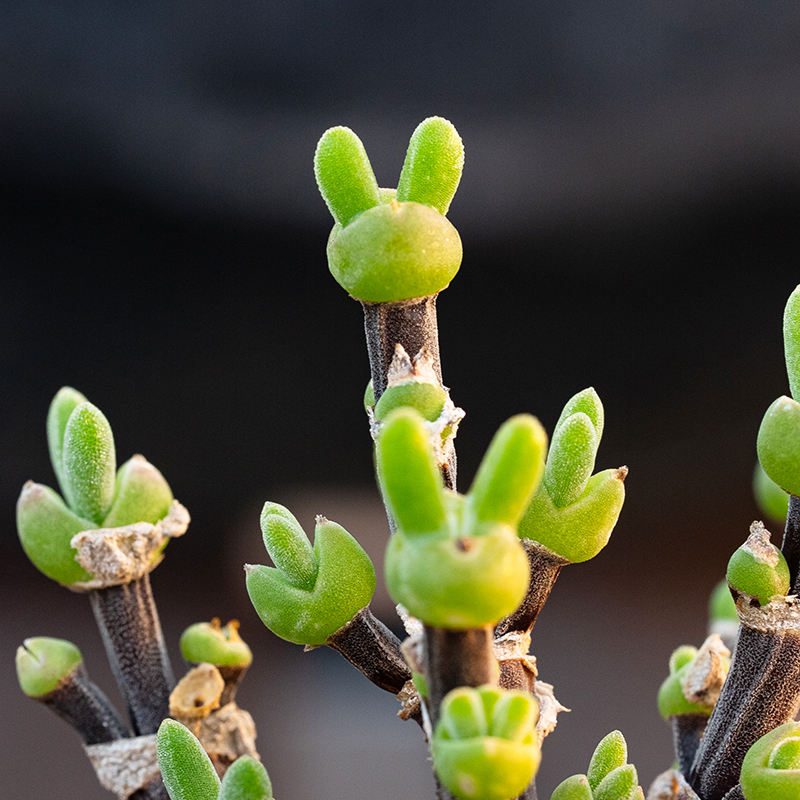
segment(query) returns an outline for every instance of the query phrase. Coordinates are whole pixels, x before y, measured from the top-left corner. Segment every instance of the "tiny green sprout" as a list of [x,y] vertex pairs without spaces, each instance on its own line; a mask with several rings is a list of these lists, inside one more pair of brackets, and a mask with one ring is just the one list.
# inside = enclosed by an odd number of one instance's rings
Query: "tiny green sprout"
[[80,392],[71,387],[64,386],[56,394],[49,407],[46,426],[49,451],[52,465],[62,492],[66,495],[63,467],[63,452],[64,436],[68,420],[71,414],[77,406],[88,401],[86,397]]
[[726,577],[729,584],[738,591],[758,599],[760,605],[766,605],[774,595],[784,596],[788,593],[790,585],[789,569],[785,558],[779,549],[770,542],[770,534],[760,522],[755,522],[751,527],[750,535],[744,544],[735,551],[729,562]]
[[414,407],[427,421],[435,421],[440,415],[447,399],[447,393],[440,385],[424,382],[410,381],[405,383],[388,387],[384,392],[375,407],[375,418],[382,421],[394,410],[401,407]]
[[738,616],[735,601],[732,596],[730,590],[727,580],[722,580],[715,587],[711,594],[709,601],[709,621],[712,623],[724,621],[733,621],[738,623]]
[[534,728],[540,714],[537,700],[527,692],[502,690],[495,687],[486,686],[475,689],[463,687],[452,691],[442,701],[440,719],[434,733],[432,748],[434,768],[443,785],[462,800],[510,800],[520,794],[534,777],[540,761],[540,749]]
[[114,497],[108,514],[102,522],[104,528],[120,527],[138,522],[146,522],[154,524],[166,516],[173,501],[172,491],[161,473],[141,455],[135,455],[119,468],[116,476]]
[[761,423],[757,439],[757,450],[759,462],[768,476],[783,490],[794,495],[800,495],[800,404],[789,397],[783,396],[776,399],[768,409]]
[[745,756],[742,764],[740,782],[746,800],[796,800],[800,795],[800,723],[790,722],[776,728],[761,738],[752,745]]
[[431,449],[429,436],[421,415],[412,408],[393,410],[384,423],[377,441],[378,473],[384,497],[397,526],[386,551],[386,580],[391,596],[414,616],[435,627],[455,629],[476,628],[495,623],[518,606],[525,594],[529,579],[529,563],[516,534],[517,522],[542,474],[546,435],[537,420],[528,414],[510,418],[495,435],[466,496],[445,489]]
[[586,775],[573,775],[560,783],[553,792],[551,796],[551,800],[593,800],[592,791]]
[[27,638],[17,650],[16,657],[16,670],[21,689],[29,697],[38,698],[48,694],[57,688],[62,681],[82,663],[82,656],[78,648],[69,641],[47,637]]
[[683,680],[692,665],[697,654],[697,649],[690,646],[681,646],[674,651],[670,659],[669,666],[670,673],[661,686],[658,693],[658,706],[661,716],[666,719],[679,714],[702,714],[709,717],[713,710],[712,706],[701,705],[690,701],[686,699],[683,688]]
[[463,145],[452,123],[434,116],[420,124],[412,136],[397,192],[380,190],[362,143],[350,129],[343,127],[330,128],[320,139],[315,156],[315,174],[320,191],[336,222],[328,242],[329,267],[335,279],[353,296],[366,303],[395,302],[435,294],[447,286],[459,269],[463,248],[457,232],[445,216],[460,179],[463,163]]
[[612,469],[591,475],[604,424],[604,414],[601,400],[593,388],[587,388],[568,401],[555,427],[543,479],[519,525],[519,536],[535,541],[571,562],[576,563],[592,558],[605,546],[618,519],[625,498],[624,483],[628,468]]
[[236,759],[226,772],[221,782],[218,800],[272,800],[273,795],[271,782],[268,774],[261,762],[249,755],[243,755]]
[[169,718],[163,721],[158,729],[156,747],[157,759],[164,783],[171,800],[218,800],[220,782],[211,760],[196,737],[181,723]]
[[784,523],[788,513],[789,495],[776,484],[766,473],[760,463],[756,462],[753,478],[753,491],[755,500],[759,508],[765,516],[777,522]]
[[784,312],[783,325],[784,351],[791,396],[797,400],[800,395],[800,285],[794,289],[789,298]]
[[590,786],[594,792],[601,783],[613,770],[626,765],[628,755],[627,744],[621,732],[616,729],[604,737],[597,746],[591,758],[586,775]]
[[298,644],[321,645],[334,633],[353,619],[356,613],[368,605],[375,590],[376,580],[373,565],[359,544],[342,526],[318,516],[313,549],[298,520],[284,507],[268,501],[262,510],[261,524],[265,546],[276,567],[246,565],[248,594],[257,612],[266,626],[279,637]]
[[237,620],[232,620],[223,628],[218,618],[213,618],[210,623],[197,623],[188,627],[183,633],[180,640],[180,648],[183,656],[187,661],[197,663],[208,663],[218,666],[248,666],[252,661],[252,653],[249,647],[241,638],[238,632],[239,624]]
[[370,379],[365,389],[363,401],[365,411],[369,409],[374,408],[375,404],[375,399],[373,383],[371,379]]

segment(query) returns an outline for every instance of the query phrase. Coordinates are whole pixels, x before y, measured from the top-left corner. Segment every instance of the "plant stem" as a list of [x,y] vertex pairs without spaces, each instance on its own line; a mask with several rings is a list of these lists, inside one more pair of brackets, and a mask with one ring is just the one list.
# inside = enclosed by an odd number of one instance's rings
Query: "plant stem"
[[49,693],[35,698],[69,723],[78,734],[86,745],[105,743],[132,736],[130,730],[103,692],[89,678],[82,663],[59,682],[57,687]]
[[800,589],[800,583],[798,579],[800,575],[800,497],[790,494],[788,510],[783,540],[781,549],[789,567],[791,594],[797,594]]
[[400,344],[412,358],[424,347],[431,353],[433,369],[441,383],[442,379],[436,310],[436,294],[404,301],[385,303],[362,303],[364,310],[365,330],[373,384],[374,398],[377,403],[386,388],[388,370],[395,353],[395,345]]
[[529,631],[533,626],[539,613],[544,605],[562,568],[571,562],[530,539],[521,539],[529,561],[531,577],[527,595],[518,608],[511,614],[499,622],[495,629],[495,636],[501,636],[512,631]]
[[100,630],[112,670],[128,709],[134,733],[138,735],[156,733],[162,720],[169,715],[169,694],[175,684],[149,580],[149,573],[127,584],[90,591],[91,606]]
[[719,800],[738,783],[743,757],[755,741],[779,725],[791,720],[800,706],[800,630],[790,629],[756,630],[743,619],[730,671],[696,754],[689,780],[696,792],[705,800]]
[[225,686],[220,697],[220,707],[234,701],[239,685],[250,665],[246,665],[226,666],[216,666],[225,683]]
[[329,637],[325,644],[338,652],[379,688],[396,695],[400,692],[411,677],[411,672],[404,659],[400,649],[400,640],[379,620],[375,617],[368,606],[356,614],[352,620]]
[[684,714],[677,714],[670,717],[673,736],[673,744],[680,771],[685,775],[689,774],[701,739],[707,726],[709,718],[707,714],[695,713],[686,713]]

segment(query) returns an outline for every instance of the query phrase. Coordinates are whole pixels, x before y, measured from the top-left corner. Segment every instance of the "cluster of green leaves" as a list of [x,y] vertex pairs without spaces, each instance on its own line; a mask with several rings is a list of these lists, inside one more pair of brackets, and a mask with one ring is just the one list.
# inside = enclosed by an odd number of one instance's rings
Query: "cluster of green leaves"
[[749,750],[743,761],[741,773],[741,784],[746,800],[796,800],[800,795],[800,723],[790,722],[776,728],[757,741]]
[[673,716],[683,714],[701,714],[709,717],[713,710],[713,706],[690,701],[686,698],[683,688],[684,679],[694,663],[698,652],[696,647],[686,645],[678,648],[671,655],[669,663],[669,675],[662,684],[658,693],[658,705],[659,711],[664,719],[668,719]]
[[17,505],[17,526],[23,548],[34,565],[49,577],[66,586],[92,578],[75,560],[76,552],[69,542],[75,534],[92,529],[117,527],[139,522],[155,523],[166,515],[173,500],[172,492],[160,472],[141,456],[134,456],[117,470],[115,446],[110,425],[103,413],[79,392],[69,387],[63,387],[52,400],[47,419],[47,436],[52,463],[63,497],[46,485],[29,482],[24,486]]

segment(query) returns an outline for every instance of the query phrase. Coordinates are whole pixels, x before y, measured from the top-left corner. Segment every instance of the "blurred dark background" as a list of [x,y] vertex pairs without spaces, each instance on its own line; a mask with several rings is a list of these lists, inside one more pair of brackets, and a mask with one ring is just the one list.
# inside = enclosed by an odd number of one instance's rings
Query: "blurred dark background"
[[[426,753],[416,726],[394,719],[395,705],[329,650],[305,654],[264,630],[245,598],[241,564],[266,561],[256,520],[266,498],[287,504],[310,527],[319,512],[348,526],[379,562],[387,530],[372,478],[371,447],[360,402],[368,375],[359,308],[326,272],[325,243],[331,221],[315,187],[311,165],[316,139],[330,125],[347,124],[362,136],[381,185],[395,185],[409,135],[420,120],[434,113],[452,119],[466,142],[466,168],[450,214],[464,241],[462,272],[438,301],[445,381],[467,414],[458,441],[461,485],[466,488],[495,428],[512,413],[531,410],[551,430],[566,399],[589,384],[597,387],[608,417],[597,467],[630,466],[629,498],[611,543],[593,562],[565,570],[533,634],[541,675],[571,709],[545,743],[539,784],[543,799],[567,775],[585,771],[592,749],[607,731],[622,728],[644,785],[672,762],[669,730],[656,713],[655,696],[674,646],[703,641],[706,597],[757,513],[749,492],[759,420],[770,402],[788,389],[782,361],[781,316],[786,297],[800,279],[800,7],[789,0],[746,3],[623,0],[488,4],[170,0],[130,4],[89,0],[6,0],[0,7],[0,505],[2,785],[9,798],[105,798],[72,731],[18,691],[12,665],[15,647],[28,635],[68,637],[82,648],[91,674],[115,697],[86,599],[53,585],[26,561],[15,534],[14,503],[25,479],[54,484],[43,427],[48,403],[61,384],[73,384],[104,410],[113,425],[120,462],[140,451],[159,467],[194,517],[188,536],[174,543],[152,579],[178,675],[177,637],[187,624],[216,615],[239,618],[257,657],[239,695],[259,726],[259,747],[280,799],[433,796]],[[384,593],[375,601],[379,615],[398,625]]]

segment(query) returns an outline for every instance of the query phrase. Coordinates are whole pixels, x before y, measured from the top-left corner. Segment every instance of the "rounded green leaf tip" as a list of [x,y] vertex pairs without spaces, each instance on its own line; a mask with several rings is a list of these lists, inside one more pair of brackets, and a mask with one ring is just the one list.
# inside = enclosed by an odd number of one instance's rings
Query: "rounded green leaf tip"
[[259,761],[249,755],[243,755],[236,759],[226,772],[222,780],[218,800],[270,800],[273,796],[271,781],[265,768]]
[[163,780],[171,800],[218,800],[220,781],[209,757],[196,737],[183,725],[172,719],[165,719],[161,724],[157,734],[156,753]]
[[445,390],[440,386],[429,383],[413,381],[387,388],[375,406],[375,417],[383,422],[394,409],[405,407],[415,408],[427,421],[435,421],[441,413],[447,398]]
[[709,618],[711,622],[727,620],[738,622],[738,616],[735,601],[732,596],[730,590],[727,580],[723,580],[718,583],[712,592],[709,602]]
[[245,565],[247,590],[255,609],[266,626],[278,636],[294,643],[308,645],[322,645],[334,633],[353,619],[358,612],[369,604],[376,585],[375,571],[368,556],[352,536],[342,526],[318,516],[313,551],[318,568],[314,584],[307,588],[292,582],[287,575],[279,569],[262,566]]
[[460,237],[450,222],[434,208],[420,203],[408,202],[402,203],[395,200],[388,204],[381,204],[360,214],[345,227],[335,225],[328,242],[327,252],[330,271],[339,284],[354,297],[366,303],[393,302],[436,294],[449,284],[459,269],[463,255]]
[[425,204],[436,208],[442,215],[446,215],[461,178],[464,161],[464,150],[462,140],[452,123],[440,117],[431,117],[421,122],[412,135],[397,189],[397,199],[402,202],[411,201]]
[[237,620],[231,620],[223,629],[218,618],[214,618],[210,623],[202,622],[189,626],[183,633],[180,640],[180,646],[183,657],[189,662],[208,663],[218,666],[248,666],[252,661],[252,652],[238,634],[239,624]]
[[593,792],[594,800],[627,800],[634,797],[637,793],[638,783],[638,775],[635,766],[631,764],[625,764],[614,769],[605,776]]
[[119,527],[139,522],[146,522],[154,524],[166,516],[173,501],[172,491],[161,473],[141,455],[135,455],[120,467],[116,476],[114,498],[110,509],[102,524],[105,528]]
[[336,222],[344,226],[355,216],[380,203],[379,188],[363,144],[353,131],[345,127],[334,127],[325,132],[318,143],[314,160],[315,175],[321,193]]
[[285,507],[268,501],[263,507],[260,520],[264,544],[275,565],[283,574],[289,583],[301,589],[312,590],[317,577],[318,569],[317,560],[308,538],[298,521]]
[[49,451],[52,465],[62,491],[66,491],[63,474],[63,443],[67,422],[73,410],[79,405],[87,401],[86,397],[80,392],[69,386],[65,386],[58,391],[49,407],[46,426]]
[[680,714],[701,714],[709,716],[714,707],[697,704],[687,700],[684,694],[682,683],[697,654],[696,648],[689,646],[681,646],[673,652],[669,664],[670,674],[661,685],[658,694],[658,704],[659,712],[664,719]]
[[784,523],[788,513],[789,495],[768,476],[758,461],[755,467],[753,478],[753,491],[755,500],[762,513],[767,517],[777,522]]
[[19,683],[23,692],[30,697],[38,698],[48,694],[57,688],[59,684],[82,663],[82,656],[78,648],[69,641],[47,637],[33,637],[25,640],[22,646],[17,649],[16,658],[16,667]]
[[758,740],[748,751],[742,763],[740,781],[746,800],[796,800],[800,795],[800,723],[790,722],[776,728]]
[[728,583],[737,590],[758,599],[760,605],[766,605],[774,595],[784,596],[788,593],[790,584],[789,569],[785,558],[779,549],[770,542],[770,536],[761,523],[753,523],[750,535],[745,543],[735,551],[729,562],[726,575]]
[[551,800],[593,800],[592,791],[587,778],[585,775],[573,775],[565,780],[557,786],[551,796]]
[[108,513],[114,496],[115,486],[116,459],[113,436],[109,423],[100,410],[88,401],[75,407],[68,419],[64,435],[62,461],[65,499],[70,508],[80,516],[101,524]]
[[85,571],[75,559],[77,553],[70,543],[75,534],[97,528],[94,523],[78,516],[68,509],[59,495],[49,487],[28,481],[24,486],[17,503],[17,525],[20,541],[27,556],[40,571],[50,578],[66,586],[89,580],[92,576]]
[[555,430],[544,474],[544,484],[556,508],[562,508],[573,503],[581,496],[592,473],[599,443],[593,423],[586,414],[579,412],[570,416]]
[[459,688],[448,694],[442,702],[440,719],[434,734],[432,749],[435,770],[442,783],[457,797],[467,800],[510,800],[520,794],[532,780],[539,766],[540,750],[534,731],[540,710],[534,697],[524,692],[510,692],[491,687],[481,687],[477,689]]
[[758,458],[765,472],[777,485],[790,494],[800,495],[800,404],[785,395],[773,402],[765,414],[760,427],[757,439],[757,448]]
[[796,399],[800,396],[800,286],[798,286],[789,297],[784,313],[783,322],[783,329],[785,357],[791,396]]
[[587,779],[593,791],[597,789],[601,782],[614,770],[626,764],[628,755],[627,744],[621,732],[616,729],[604,737],[597,746],[591,758],[587,773]]

